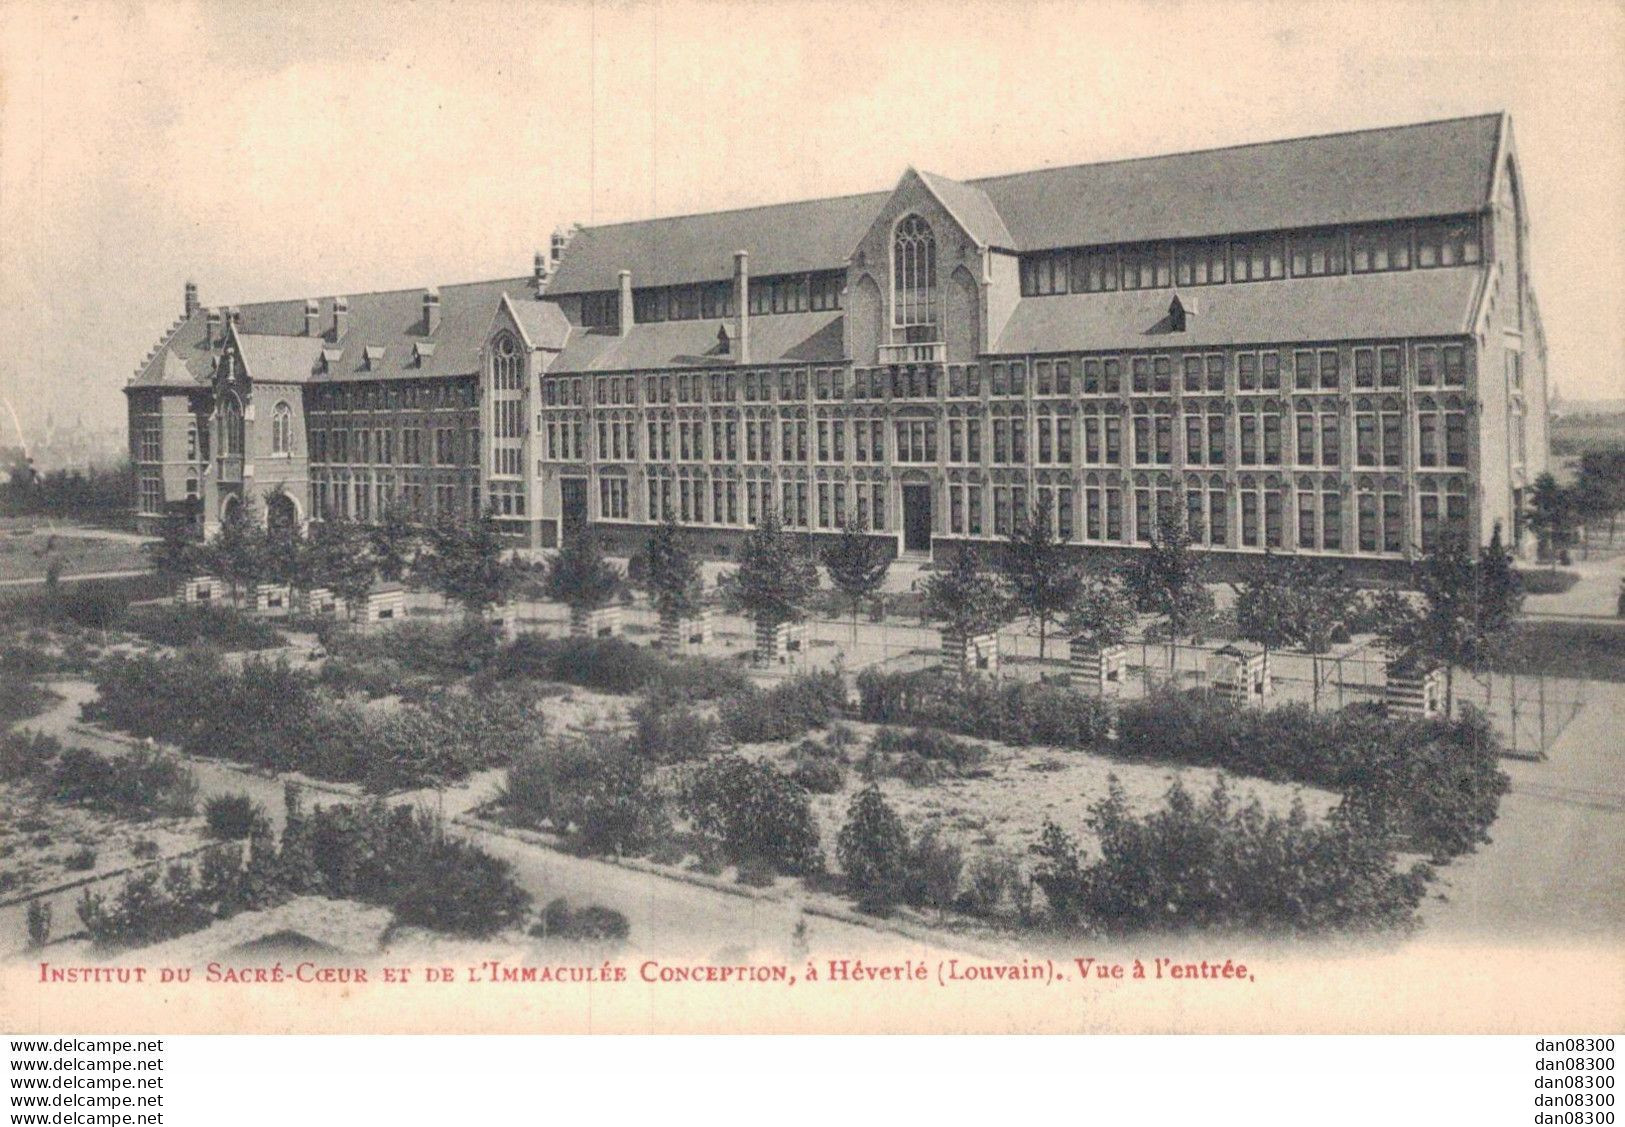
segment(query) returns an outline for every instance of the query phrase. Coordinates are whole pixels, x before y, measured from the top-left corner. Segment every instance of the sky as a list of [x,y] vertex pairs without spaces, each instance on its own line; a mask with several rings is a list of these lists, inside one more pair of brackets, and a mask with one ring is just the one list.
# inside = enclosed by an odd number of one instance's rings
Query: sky
[[210,306],[522,275],[557,224],[602,222],[889,188],[909,165],[957,178],[1495,111],[1511,112],[1530,214],[1532,275],[1547,329],[1552,386],[1565,397],[1625,397],[1625,5],[1618,1],[1389,3],[881,3],[501,2],[497,1],[110,3],[0,0],[0,436],[36,433],[48,412],[99,426],[123,422],[122,385],[179,313],[188,278]]

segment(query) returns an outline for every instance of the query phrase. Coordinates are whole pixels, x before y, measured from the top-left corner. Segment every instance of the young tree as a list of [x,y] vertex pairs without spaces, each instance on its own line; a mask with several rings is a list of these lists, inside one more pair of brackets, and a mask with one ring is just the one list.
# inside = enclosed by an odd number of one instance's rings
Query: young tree
[[1192,540],[1185,521],[1175,517],[1159,521],[1150,545],[1131,566],[1127,579],[1139,609],[1162,618],[1167,633],[1169,670],[1174,670],[1176,638],[1198,634],[1213,612],[1213,599],[1203,580],[1203,561],[1201,553],[1192,549]]
[[1321,656],[1330,649],[1338,633],[1347,629],[1360,604],[1360,597],[1342,567],[1309,557],[1301,557],[1292,561],[1287,571],[1287,595],[1291,612],[1289,618],[1289,642],[1298,646],[1311,657],[1313,702],[1318,706],[1321,683]]
[[883,912],[889,909],[901,895],[907,874],[909,840],[900,818],[877,787],[870,785],[856,795],[849,806],[847,819],[838,834],[837,855],[849,885],[858,895],[860,905],[871,911]]
[[566,604],[574,611],[594,611],[609,603],[621,589],[624,580],[618,570],[605,559],[598,534],[590,525],[571,535],[549,566],[544,587],[546,597]]
[[1530,497],[1526,520],[1530,528],[1538,538],[1541,552],[1546,556],[1552,568],[1556,569],[1561,551],[1568,545],[1574,522],[1574,498],[1570,491],[1559,484],[1551,473],[1545,472],[1537,477]]
[[268,521],[265,537],[265,581],[282,584],[293,584],[299,579],[301,571],[301,559],[304,548],[304,538],[295,519]]
[[421,529],[415,521],[413,511],[403,496],[393,496],[384,505],[379,521],[369,529],[371,552],[381,579],[392,582],[399,582],[410,568],[421,537]]
[[144,549],[151,560],[156,573],[170,585],[177,585],[192,577],[200,566],[201,547],[192,537],[192,521],[183,513],[169,512],[162,519],[159,529],[160,539],[145,545]]
[[881,590],[892,561],[892,556],[883,543],[867,535],[854,523],[849,522],[842,530],[838,540],[823,551],[822,560],[834,585],[847,601],[851,611],[853,644],[857,644],[859,615],[862,604]]
[[1103,649],[1124,643],[1134,625],[1137,617],[1132,599],[1121,577],[1114,574],[1083,573],[1080,577],[1078,591],[1063,622],[1063,627],[1073,641],[1095,649]]
[[362,608],[371,590],[376,575],[366,529],[347,518],[333,518],[314,525],[301,556],[295,579],[304,589],[325,588],[344,601],[352,617]]
[[769,510],[747,538],[741,551],[740,564],[733,573],[735,599],[748,616],[760,626],[774,628],[782,624],[798,622],[805,618],[807,602],[819,584],[816,567],[809,555],[791,541],[782,529],[777,514]]
[[464,525],[447,513],[429,530],[429,557],[419,559],[417,570],[431,587],[448,599],[460,603],[470,617],[479,617],[491,606],[503,602],[515,578],[514,570],[503,563],[502,556],[504,546],[494,518],[489,512]]
[[215,538],[207,546],[204,555],[209,567],[227,584],[235,601],[242,588],[253,589],[266,573],[266,532],[257,517],[257,507],[250,497],[227,509]]
[[1294,604],[1291,573],[1288,561],[1268,550],[1250,571],[1245,581],[1237,590],[1235,614],[1239,636],[1260,645],[1268,656],[1270,651],[1289,645],[1294,641]]
[[1609,543],[1613,544],[1618,512],[1625,508],[1625,448],[1589,450],[1581,454],[1576,491],[1580,507],[1588,524],[1606,519],[1609,527]]
[[1030,622],[1037,627],[1041,662],[1046,656],[1049,628],[1061,619],[1078,595],[1080,579],[1079,573],[1066,557],[1065,548],[1053,537],[1047,510],[1035,505],[1029,514],[1023,514],[1016,520],[1008,537],[1003,567],[1015,608],[1029,616]]
[[683,542],[680,528],[674,518],[669,517],[657,525],[647,540],[640,568],[640,583],[647,589],[652,603],[663,622],[694,617],[702,607],[702,583],[699,562]]
[[1515,627],[1523,596],[1520,582],[1502,545],[1498,526],[1489,545],[1475,553],[1461,536],[1448,536],[1415,568],[1416,601],[1395,595],[1375,601],[1379,622],[1378,632],[1385,651],[1395,657],[1413,653],[1444,666],[1447,716],[1453,709],[1453,675],[1455,666],[1476,669],[1498,647],[1505,644]]
[[[956,553],[948,568],[933,573],[924,586],[926,619],[940,624],[941,631],[950,638],[967,639],[996,629],[1007,617],[1008,601],[997,576],[983,569],[974,547],[965,547]],[[966,672],[962,656],[960,674]]]

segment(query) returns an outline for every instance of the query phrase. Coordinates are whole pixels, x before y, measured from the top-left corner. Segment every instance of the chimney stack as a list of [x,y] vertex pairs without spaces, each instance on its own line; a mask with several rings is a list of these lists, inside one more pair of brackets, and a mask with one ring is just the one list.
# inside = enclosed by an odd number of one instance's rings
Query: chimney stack
[[347,297],[338,296],[333,299],[333,338],[335,343],[339,342],[347,332],[349,315]]
[[315,337],[320,335],[319,321],[320,317],[320,305],[317,299],[307,299],[304,306],[304,336],[309,337]]
[[184,310],[183,315],[187,320],[196,313],[199,307],[198,287],[194,281],[186,281],[184,288]]
[[634,316],[634,309],[631,271],[623,268],[619,273],[619,335],[624,338],[631,332]]
[[439,327],[441,310],[440,301],[440,296],[437,289],[431,287],[425,290],[422,300],[423,318],[422,327],[424,335],[433,335]]
[[733,350],[736,364],[750,364],[749,331],[749,284],[748,251],[741,249],[734,253],[734,319]]
[[541,250],[537,250],[534,255],[533,270],[533,282],[538,298],[542,293],[551,274],[548,258]]
[[204,343],[207,349],[212,349],[221,337],[220,331],[222,321],[221,312],[212,309],[207,312]]
[[565,229],[561,227],[555,229],[551,236],[550,247],[550,262],[552,267],[556,268],[562,258],[565,249],[570,239],[570,233]]

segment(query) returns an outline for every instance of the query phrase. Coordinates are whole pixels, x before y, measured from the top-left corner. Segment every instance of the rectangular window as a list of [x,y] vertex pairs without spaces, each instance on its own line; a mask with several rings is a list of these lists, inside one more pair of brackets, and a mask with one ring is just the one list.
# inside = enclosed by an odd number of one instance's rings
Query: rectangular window
[[1323,547],[1327,550],[1342,550],[1342,528],[1341,497],[1338,492],[1329,489],[1322,492],[1322,529]]
[[1203,362],[1200,356],[1188,355],[1183,358],[1182,368],[1183,372],[1183,390],[1187,392],[1198,392],[1202,389],[1203,371]]
[[1167,356],[1156,356],[1153,361],[1153,390],[1159,393],[1166,393],[1172,390],[1172,358]]
[[1250,547],[1260,547],[1259,532],[1258,494],[1251,489],[1241,493],[1241,532],[1243,545]]
[[1207,416],[1208,448],[1208,463],[1214,466],[1222,466],[1226,460],[1226,429],[1225,418],[1222,414],[1212,413]]
[[1415,229],[1416,251],[1416,265],[1422,268],[1445,267],[1476,264],[1480,260],[1481,252],[1476,218],[1465,217],[1459,219],[1418,222]]
[[1105,359],[1103,363],[1103,380],[1102,391],[1107,394],[1119,394],[1121,389],[1121,359],[1113,357]]
[[1140,244],[1122,248],[1120,255],[1121,260],[1122,288],[1126,290],[1136,290],[1166,287],[1170,285],[1170,254],[1166,244]]
[[1464,467],[1468,464],[1467,449],[1467,433],[1466,414],[1459,412],[1446,412],[1445,417],[1446,439],[1446,458],[1448,466],[1457,467]]
[[1403,226],[1385,226],[1355,228],[1350,234],[1352,268],[1355,273],[1378,272],[1409,269],[1411,257],[1409,229]]
[[1262,235],[1233,241],[1231,245],[1232,279],[1238,282],[1277,279],[1285,277],[1285,238],[1279,235]]
[[1209,510],[1208,521],[1209,537],[1212,544],[1221,546],[1226,544],[1228,539],[1228,516],[1225,492],[1219,488],[1211,488],[1208,494],[1208,506]]
[[1356,388],[1368,389],[1375,386],[1375,355],[1371,349],[1356,349],[1354,353],[1355,371],[1355,378],[1354,382]]
[[1311,492],[1300,492],[1297,497],[1298,503],[1298,547],[1305,549],[1317,549],[1315,499]]
[[1282,456],[1281,416],[1267,413],[1263,418],[1264,450],[1264,465],[1280,465]]
[[1312,466],[1315,462],[1315,421],[1313,415],[1301,414],[1297,416],[1297,464],[1301,466]]
[[1346,269],[1343,232],[1339,231],[1294,234],[1291,238],[1291,264],[1293,277],[1312,277],[1344,273]]
[[1181,243],[1176,245],[1176,277],[1179,285],[1186,286],[1225,283],[1228,252],[1225,242],[1211,242]]
[[1280,388],[1280,357],[1278,353],[1270,352],[1261,355],[1262,377],[1262,387],[1267,390],[1276,390]]
[[1397,553],[1403,551],[1403,532],[1404,518],[1403,499],[1398,493],[1386,493],[1383,497],[1383,551],[1391,553]]
[[1320,415],[1321,445],[1321,465],[1337,468],[1341,463],[1340,450],[1340,421],[1335,413],[1327,412]]
[[1237,358],[1237,382],[1238,390],[1243,391],[1255,390],[1258,385],[1258,356],[1254,353],[1240,353]]
[[1386,412],[1381,415],[1382,446],[1383,454],[1383,465],[1387,467],[1400,467],[1403,461],[1402,418],[1397,412]]
[[1119,277],[1117,255],[1115,248],[1081,250],[1072,255],[1071,290],[1076,293],[1108,292],[1117,290]]
[[1466,373],[1465,350],[1461,345],[1447,345],[1442,348],[1443,366],[1443,382],[1445,386],[1461,387],[1466,385]]

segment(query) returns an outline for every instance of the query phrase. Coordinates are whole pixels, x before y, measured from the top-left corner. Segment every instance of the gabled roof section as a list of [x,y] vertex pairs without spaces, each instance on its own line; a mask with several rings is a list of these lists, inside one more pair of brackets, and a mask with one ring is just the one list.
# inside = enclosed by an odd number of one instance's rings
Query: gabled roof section
[[319,370],[323,340],[318,337],[264,335],[234,331],[240,355],[250,379],[258,382],[307,383]]
[[1505,114],[1498,114],[1024,173],[978,180],[1006,222],[1020,250],[1165,239],[1475,212],[1487,206]]
[[1335,340],[1449,336],[1467,334],[1475,309],[1479,270],[1439,269],[1302,279],[1181,290],[1176,293],[1186,311],[1183,331],[1173,331],[1168,289],[1022,298],[992,351],[1001,354],[1221,346],[1229,344],[1281,344]]
[[[733,355],[721,349],[718,329],[734,330],[731,318],[635,324],[625,338],[611,332],[576,331],[555,361],[547,367],[548,374],[634,370],[688,366],[734,366]],[[839,362],[844,356],[842,314],[838,311],[763,316],[751,319],[751,363],[799,362],[812,363]]]
[[960,224],[967,234],[980,245],[1008,249],[1014,247],[1014,241],[1001,216],[986,192],[980,187],[919,170],[914,170],[921,181]]
[[[1475,212],[1487,207],[1506,114],[1494,114],[1019,173],[961,182],[928,172],[917,174],[976,239],[1017,251],[1220,235]],[[634,287],[729,279],[735,249],[749,251],[752,276],[842,268],[891,193],[883,192],[584,228],[570,241],[548,294],[615,290],[619,269],[630,269]]]
[[[318,299],[320,335],[305,337],[305,298],[235,306],[237,336],[263,338],[254,347],[295,351],[307,345],[266,344],[264,338],[309,343],[314,380],[445,377],[473,375],[478,372],[478,354],[492,316],[504,294],[513,294],[516,304],[535,303],[533,280],[528,276],[439,287],[441,322],[433,334],[424,334],[423,288],[349,295],[347,329],[341,341],[332,340],[332,297]],[[208,386],[219,341],[212,350],[205,346],[207,310],[200,309],[172,331],[130,387],[173,385],[183,369],[197,386]],[[374,367],[368,369],[365,349],[384,349]],[[314,359],[325,349],[336,353],[332,362],[318,367]],[[251,373],[261,379],[253,355],[244,352]],[[280,356],[274,370],[288,372],[287,356]],[[421,343],[433,345],[426,356],[415,346]],[[180,366],[166,358],[172,354]]]
[[747,250],[752,277],[842,268],[890,195],[890,191],[583,228],[571,239],[547,291],[551,295],[616,289],[619,269],[630,269],[634,287],[677,284],[732,278],[734,251]]
[[557,352],[565,348],[573,327],[555,302],[517,299],[505,295],[503,302],[531,348]]

